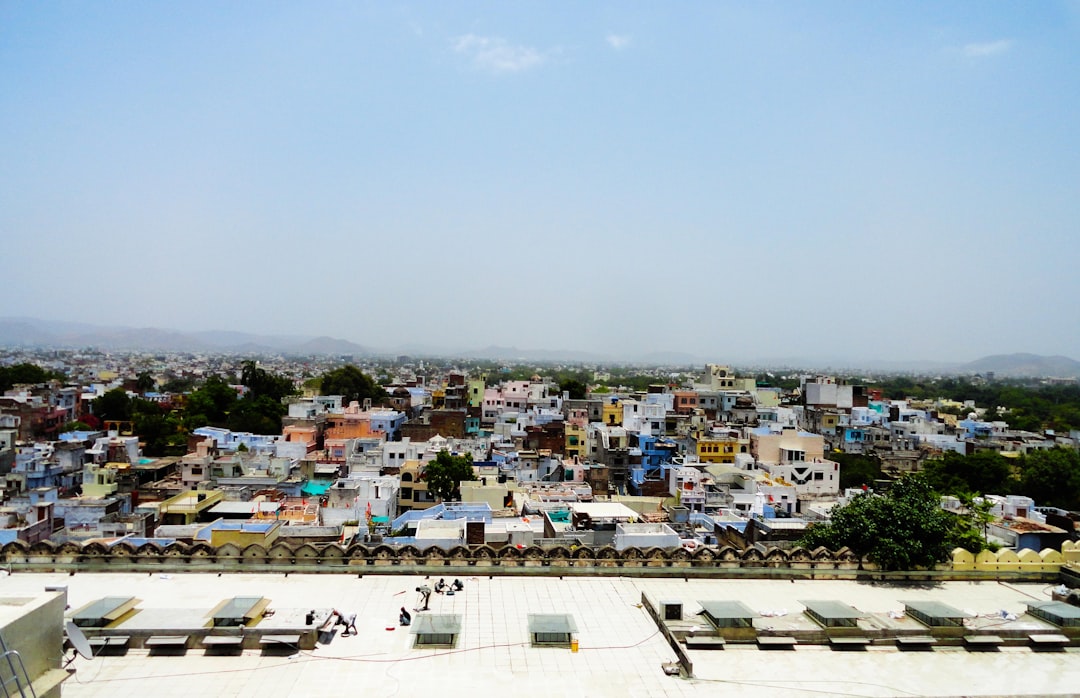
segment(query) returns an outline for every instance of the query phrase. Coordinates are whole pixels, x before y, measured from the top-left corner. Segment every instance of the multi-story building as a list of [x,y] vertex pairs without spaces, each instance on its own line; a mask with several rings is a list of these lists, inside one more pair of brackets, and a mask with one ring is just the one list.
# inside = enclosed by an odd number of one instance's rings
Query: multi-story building
[[588,428],[588,458],[609,467],[609,483],[617,492],[626,493],[629,482],[630,456],[629,436],[626,430],[620,426],[610,426],[606,424],[590,424]]

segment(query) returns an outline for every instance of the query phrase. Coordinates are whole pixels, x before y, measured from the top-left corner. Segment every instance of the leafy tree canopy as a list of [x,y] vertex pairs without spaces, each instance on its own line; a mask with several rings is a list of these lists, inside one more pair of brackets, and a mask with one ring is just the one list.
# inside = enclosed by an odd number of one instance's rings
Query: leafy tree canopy
[[374,404],[387,400],[387,392],[370,377],[357,367],[351,364],[328,372],[323,375],[320,382],[320,394],[325,395],[342,395],[346,405],[354,401],[361,403],[366,399],[370,398]]
[[130,398],[123,389],[117,388],[106,393],[93,402],[93,416],[100,420],[130,421],[134,431],[144,444],[144,453],[151,456],[182,455],[186,452],[186,439],[187,435],[177,414],[165,412],[158,403],[138,398]]
[[167,393],[185,393],[191,391],[195,386],[195,382],[192,378],[174,377],[167,380],[161,387],[161,391]]
[[940,458],[927,461],[923,466],[922,471],[930,485],[940,493],[956,495],[967,494],[1008,494],[1013,492],[1015,488],[1012,465],[1008,459],[995,451],[979,451],[967,456],[952,452],[947,452]]
[[962,513],[953,515],[953,529],[950,535],[951,547],[962,547],[973,553],[977,553],[988,547],[997,547],[988,545],[986,538],[986,532],[988,525],[994,518],[990,512],[994,503],[984,499],[977,502],[972,495],[960,493],[959,498],[963,507]]
[[17,384],[39,384],[55,379],[63,380],[65,376],[61,373],[49,370],[32,363],[22,363],[9,366],[0,366],[0,392],[8,390]]
[[467,454],[460,456],[451,455],[447,450],[442,450],[433,461],[428,462],[424,467],[422,475],[428,486],[428,490],[440,501],[460,501],[460,482],[476,480],[471,454]]
[[219,376],[213,375],[208,377],[201,387],[190,394],[187,398],[185,412],[185,424],[190,429],[209,425],[223,427],[227,426],[228,413],[238,400],[237,391]]
[[915,378],[904,376],[894,376],[877,381],[875,385],[882,389],[885,398],[901,398],[932,399],[942,397],[960,401],[973,400],[977,406],[988,409],[985,418],[991,421],[1003,418],[1012,428],[1037,432],[1045,428],[1067,431],[1073,428],[1080,428],[1080,384],[1043,384],[1033,379],[1013,379],[994,381],[973,380],[965,377]]
[[152,375],[148,372],[144,371],[139,373],[136,380],[136,391],[142,394],[153,391],[156,386],[156,382]]
[[886,494],[859,493],[846,505],[834,509],[829,522],[810,526],[801,541],[802,545],[809,548],[824,546],[835,550],[846,546],[861,558],[865,557],[885,571],[927,568],[946,559],[954,545],[955,522],[952,515],[940,508],[940,497],[920,475],[911,475],[897,481]]
[[250,389],[250,394],[257,398],[265,396],[273,400],[279,401],[286,396],[295,394],[297,392],[293,381],[288,378],[274,374],[258,367],[255,361],[248,360],[244,363],[241,373],[241,384]]
[[559,383],[559,388],[560,392],[569,392],[569,399],[583,399],[587,397],[588,387],[585,382],[571,378],[567,378]]
[[839,452],[828,453],[828,458],[840,464],[840,485],[841,490],[863,486],[873,486],[876,480],[882,479],[881,463],[879,457],[861,454],[851,454]]
[[951,452],[925,463],[922,472],[930,485],[939,492],[958,496],[963,500],[965,496],[984,494],[1018,494],[1032,497],[1038,505],[1055,506],[1070,510],[1080,510],[1080,453],[1070,449],[1055,448],[1051,450],[1035,451],[1016,459],[1009,459],[994,451],[981,451],[966,456]]
[[105,393],[92,402],[92,413],[102,420],[112,420],[123,421],[131,419],[132,411],[132,401],[123,388],[116,388]]
[[1033,498],[1038,505],[1055,506],[1074,511],[1080,509],[1080,453],[1071,449],[1056,448],[1051,450],[1031,452],[1022,458],[1020,465],[1020,481],[1018,487],[1019,493]]
[[276,434],[281,432],[281,417],[287,413],[287,409],[282,403],[264,395],[256,397],[249,395],[235,403],[228,416],[228,428],[234,431],[249,432],[257,434]]

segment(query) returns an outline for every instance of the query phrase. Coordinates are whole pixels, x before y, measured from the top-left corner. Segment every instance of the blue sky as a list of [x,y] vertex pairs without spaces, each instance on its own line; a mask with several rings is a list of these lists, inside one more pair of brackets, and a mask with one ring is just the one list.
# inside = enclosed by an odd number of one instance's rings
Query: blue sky
[[680,351],[734,361],[776,357],[964,360],[1012,350],[1078,356],[1080,206],[1080,3],[353,3],[26,3],[0,1],[0,222],[7,282],[0,314],[111,324],[337,336],[382,349],[414,344],[467,348],[491,345],[604,352]]

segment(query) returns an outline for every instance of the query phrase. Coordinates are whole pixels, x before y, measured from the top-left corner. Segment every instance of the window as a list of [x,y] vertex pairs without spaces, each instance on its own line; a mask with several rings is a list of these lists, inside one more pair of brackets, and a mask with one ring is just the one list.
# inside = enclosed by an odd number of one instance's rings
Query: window
[[532,645],[537,646],[570,646],[573,639],[573,634],[577,632],[577,626],[572,616],[568,614],[530,614],[527,618],[529,631],[532,638]]
[[457,635],[461,632],[461,620],[459,615],[453,614],[433,614],[417,614],[413,619],[412,633],[416,636],[415,647],[436,646],[451,647],[455,644]]
[[423,633],[417,635],[415,644],[417,647],[428,646],[454,646],[455,635],[447,633]]

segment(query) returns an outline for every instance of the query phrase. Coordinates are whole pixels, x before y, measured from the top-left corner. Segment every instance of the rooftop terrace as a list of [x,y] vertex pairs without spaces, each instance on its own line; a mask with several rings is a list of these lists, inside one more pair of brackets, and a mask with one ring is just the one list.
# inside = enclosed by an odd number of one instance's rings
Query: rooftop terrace
[[[904,610],[904,602],[931,601],[973,611],[986,626],[1003,611],[1023,616],[1029,602],[1048,601],[1045,585],[962,582],[910,585],[880,584],[833,580],[786,580],[590,578],[464,576],[471,570],[461,569],[464,589],[452,596],[432,594],[431,613],[459,615],[462,629],[453,649],[416,649],[409,630],[397,626],[398,609],[417,605],[416,586],[436,581],[413,576],[243,574],[17,574],[0,577],[0,596],[17,597],[39,593],[46,586],[67,586],[71,610],[109,596],[138,596],[141,609],[197,609],[200,616],[232,597],[266,597],[273,612],[291,617],[297,611],[337,609],[357,613],[357,636],[337,638],[310,651],[271,655],[252,648],[229,656],[194,648],[177,657],[134,648],[123,655],[76,661],[77,673],[63,688],[68,698],[219,695],[259,698],[337,694],[457,696],[543,692],[569,696],[713,696],[733,690],[745,696],[1067,694],[1080,684],[1080,646],[1054,652],[1037,652],[1025,647],[1003,646],[991,652],[971,652],[961,646],[936,647],[919,653],[874,645],[856,653],[831,650],[827,645],[799,645],[780,654],[758,650],[754,645],[729,645],[721,651],[691,650],[695,679],[666,676],[660,666],[676,656],[641,603],[642,597],[681,600],[685,618],[694,619],[701,608],[695,599],[721,599],[740,602],[760,616],[754,625],[780,630],[813,625],[803,614],[800,599],[836,599],[870,615]],[[529,614],[572,615],[581,649],[531,646]],[[894,621],[917,632],[920,624],[909,618]],[[447,567],[448,583],[460,571]]]

